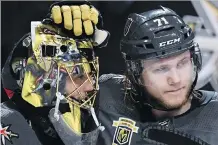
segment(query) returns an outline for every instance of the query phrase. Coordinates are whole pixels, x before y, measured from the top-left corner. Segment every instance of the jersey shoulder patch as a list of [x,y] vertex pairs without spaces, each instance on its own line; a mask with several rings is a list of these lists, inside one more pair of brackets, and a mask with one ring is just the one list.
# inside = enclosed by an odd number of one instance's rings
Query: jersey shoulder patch
[[41,144],[36,134],[33,130],[29,125],[24,117],[21,113],[14,109],[10,108],[10,106],[7,106],[7,103],[1,103],[1,125],[0,124],[1,132],[5,133],[1,137],[3,145],[8,145],[17,144],[22,145],[26,144],[37,145],[41,145]]

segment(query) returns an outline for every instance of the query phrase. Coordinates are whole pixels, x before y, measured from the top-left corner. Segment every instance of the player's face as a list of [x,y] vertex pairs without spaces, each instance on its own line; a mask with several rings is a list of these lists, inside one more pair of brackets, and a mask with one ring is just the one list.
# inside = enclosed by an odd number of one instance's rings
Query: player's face
[[149,93],[165,107],[169,109],[172,109],[179,108],[186,103],[189,97],[188,94],[189,93],[192,82],[193,76],[193,65],[190,56],[190,51],[187,51],[183,53],[176,56],[174,56],[167,58],[155,60],[146,60],[143,65],[144,65],[144,69],[142,75],[143,85],[144,83],[145,87]]
[[87,98],[86,93],[92,91],[94,89],[92,84],[89,80],[87,75],[83,75],[81,76],[72,76],[72,81],[71,78],[69,76],[67,77],[66,82],[65,90],[66,94],[71,96],[72,97],[73,97],[78,100],[81,100]]

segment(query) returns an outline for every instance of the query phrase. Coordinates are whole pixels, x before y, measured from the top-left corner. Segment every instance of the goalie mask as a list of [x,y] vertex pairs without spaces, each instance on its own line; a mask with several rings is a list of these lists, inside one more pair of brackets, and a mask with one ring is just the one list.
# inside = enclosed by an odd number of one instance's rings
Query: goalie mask
[[[48,25],[41,24],[41,22],[31,22],[32,50],[34,55],[28,58],[25,70],[23,86],[22,95],[23,99],[31,104],[36,107],[47,106],[53,106],[56,101],[56,97],[64,102],[69,102],[79,107],[85,108],[85,109],[89,108],[93,105],[98,88],[98,80],[97,80],[99,71],[98,64],[98,58],[95,56],[91,40],[86,39],[82,40],[76,40],[69,38],[58,32],[58,30]],[[85,93],[79,90],[87,84],[89,84],[90,89]],[[66,85],[67,81],[71,83],[72,88],[70,88]]]
[[[54,26],[43,24],[40,22],[31,22],[31,34],[26,35],[20,39],[11,52],[3,69],[2,80],[5,90],[9,98],[25,111],[29,117],[40,115],[48,124],[52,123],[57,133],[66,144],[72,143],[71,140],[73,136],[75,143],[82,142],[85,140],[92,142],[96,141],[99,131],[104,129],[97,120],[93,106],[98,88],[98,80],[99,68],[98,57],[95,56],[92,38],[76,39],[69,38],[59,29]],[[82,113],[87,113],[92,116],[97,128],[90,128],[91,132],[87,131],[85,134],[83,130]]]
[[[127,76],[130,81],[131,85],[130,92],[132,92],[135,101],[139,102],[144,105],[147,105],[153,108],[161,110],[171,110],[165,106],[155,99],[148,90],[148,86],[153,88],[152,84],[145,84],[145,80],[142,79],[142,74],[151,68],[144,66],[145,62],[150,61],[161,61],[168,58],[172,58],[175,56],[179,56],[184,54],[189,50],[189,58],[187,59],[187,63],[191,63],[192,68],[189,69],[192,76],[191,81],[192,79],[190,94],[196,84],[197,78],[197,73],[201,68],[201,54],[199,49],[198,44],[193,41],[194,37],[194,34],[189,26],[185,24],[181,17],[180,17],[173,11],[164,7],[160,7],[162,8],[150,11],[139,14],[130,14],[126,23],[124,30],[124,35],[120,43],[120,48],[126,63],[127,72]],[[173,69],[175,70],[179,68],[179,62],[175,69],[171,65],[168,70]],[[156,90],[157,93],[160,90]],[[166,75],[166,73],[163,74]]]

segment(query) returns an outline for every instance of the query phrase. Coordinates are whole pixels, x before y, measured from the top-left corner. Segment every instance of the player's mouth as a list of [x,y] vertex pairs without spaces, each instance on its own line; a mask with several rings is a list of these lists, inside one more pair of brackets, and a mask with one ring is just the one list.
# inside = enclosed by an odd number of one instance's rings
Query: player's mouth
[[181,88],[173,90],[167,91],[166,92],[166,93],[171,94],[177,94],[181,93],[181,91],[186,87],[181,87]]

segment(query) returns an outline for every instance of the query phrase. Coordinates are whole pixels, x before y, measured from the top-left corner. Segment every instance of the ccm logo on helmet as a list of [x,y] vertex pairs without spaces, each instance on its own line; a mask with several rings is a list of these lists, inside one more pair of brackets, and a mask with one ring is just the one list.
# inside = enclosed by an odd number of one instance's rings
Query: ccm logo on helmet
[[163,42],[159,43],[160,48],[161,47],[173,44],[177,42],[180,42],[180,38],[176,38],[178,39],[174,39]]

